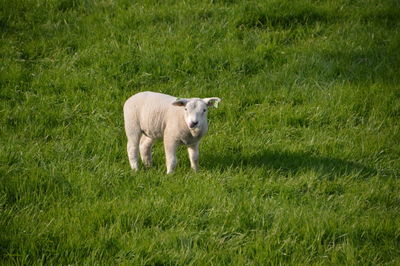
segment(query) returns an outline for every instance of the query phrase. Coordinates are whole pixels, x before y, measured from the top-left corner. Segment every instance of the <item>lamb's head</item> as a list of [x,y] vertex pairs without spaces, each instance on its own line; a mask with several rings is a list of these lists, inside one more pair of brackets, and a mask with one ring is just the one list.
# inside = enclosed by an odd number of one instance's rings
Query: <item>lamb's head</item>
[[207,125],[207,115],[208,107],[216,107],[221,100],[220,98],[216,97],[206,98],[201,99],[199,98],[195,98],[185,99],[179,98],[171,104],[184,108],[184,116],[186,124],[190,130],[194,130],[197,128],[201,128],[205,125]]

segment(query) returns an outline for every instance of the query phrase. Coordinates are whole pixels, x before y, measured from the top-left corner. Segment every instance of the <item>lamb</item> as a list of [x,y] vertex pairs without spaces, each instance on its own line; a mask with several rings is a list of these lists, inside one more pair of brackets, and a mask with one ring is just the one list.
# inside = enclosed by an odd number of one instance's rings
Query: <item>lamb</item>
[[139,168],[138,156],[139,152],[142,159],[143,164],[149,168],[152,164],[151,149],[155,140],[159,139],[163,139],[166,159],[167,174],[173,173],[177,163],[176,154],[177,147],[182,144],[187,146],[191,166],[196,172],[199,167],[198,161],[199,157],[199,142],[208,130],[207,114],[208,108],[212,106],[217,107],[221,99],[217,97],[207,98],[177,98],[166,94],[151,92],[140,92],[130,97],[124,104],[124,117],[125,129],[128,141],[127,146],[128,156],[131,168],[136,172]]

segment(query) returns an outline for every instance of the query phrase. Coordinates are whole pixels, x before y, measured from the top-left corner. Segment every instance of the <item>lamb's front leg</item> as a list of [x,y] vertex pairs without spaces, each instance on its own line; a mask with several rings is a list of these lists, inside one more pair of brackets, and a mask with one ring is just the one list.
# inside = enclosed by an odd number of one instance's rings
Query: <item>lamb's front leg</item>
[[168,139],[164,139],[164,144],[166,160],[167,172],[167,174],[171,174],[174,170],[176,166],[177,162],[176,155],[176,151],[178,144],[175,140]]
[[197,172],[199,168],[199,162],[198,164],[199,156],[199,143],[197,143],[191,146],[188,146],[188,151],[191,167],[193,170]]

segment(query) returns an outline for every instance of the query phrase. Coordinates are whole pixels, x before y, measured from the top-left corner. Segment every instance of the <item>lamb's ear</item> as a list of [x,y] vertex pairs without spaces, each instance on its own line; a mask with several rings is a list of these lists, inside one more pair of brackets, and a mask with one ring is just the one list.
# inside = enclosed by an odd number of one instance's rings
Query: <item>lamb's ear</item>
[[217,97],[214,97],[210,98],[204,98],[203,101],[208,105],[206,106],[213,107],[217,108],[218,107],[218,103],[222,100],[221,99]]
[[186,105],[188,102],[188,100],[187,99],[177,98],[172,104],[172,105],[181,107],[186,106]]

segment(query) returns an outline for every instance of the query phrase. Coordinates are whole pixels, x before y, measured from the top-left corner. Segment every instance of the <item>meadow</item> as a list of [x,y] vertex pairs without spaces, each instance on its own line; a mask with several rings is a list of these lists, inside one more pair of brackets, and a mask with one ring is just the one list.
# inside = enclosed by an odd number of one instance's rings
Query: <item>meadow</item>
[[[160,1],[100,0],[0,0],[0,264],[5,265],[183,265],[400,265],[400,2],[396,0],[259,0]],[[128,162],[122,112],[123,101],[139,91],[155,91],[182,97],[221,97],[220,106],[209,113],[210,130],[200,145],[200,172],[191,171],[184,147],[178,151],[178,166],[174,175],[166,175],[162,143],[154,145],[154,167],[133,173]]]

